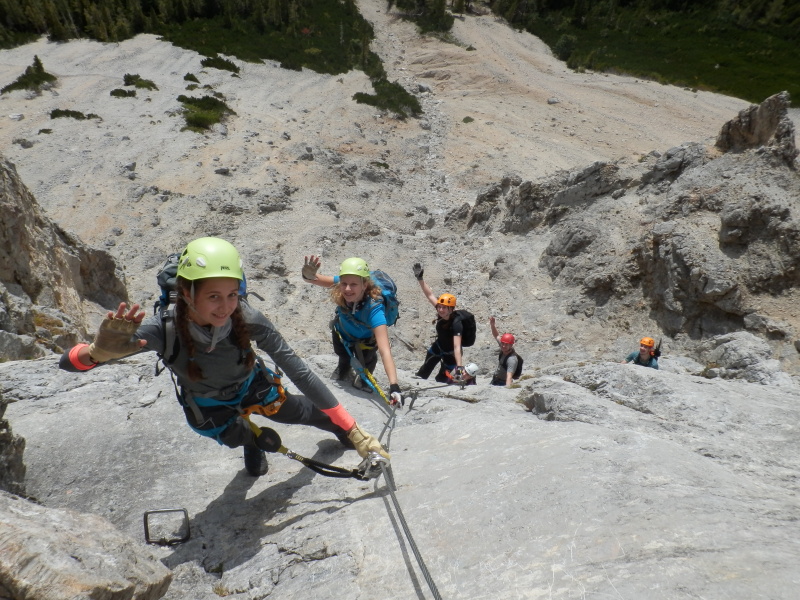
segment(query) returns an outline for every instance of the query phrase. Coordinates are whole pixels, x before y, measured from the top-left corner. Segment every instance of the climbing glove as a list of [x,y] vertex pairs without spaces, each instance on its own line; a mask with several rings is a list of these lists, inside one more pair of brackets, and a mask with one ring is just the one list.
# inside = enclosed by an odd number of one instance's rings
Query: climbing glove
[[370,452],[376,452],[387,459],[391,458],[390,454],[386,451],[375,437],[361,429],[357,422],[347,434],[348,439],[352,442],[359,455],[363,458],[367,458]]
[[413,267],[413,272],[415,277],[418,281],[422,281],[423,280],[424,270],[423,266],[419,263],[414,263]]
[[390,404],[394,406],[395,405],[399,404],[404,407],[404,399],[401,392],[399,385],[395,383],[390,385]]
[[106,317],[102,322],[94,341],[89,347],[90,359],[95,362],[104,362],[125,357],[138,352],[141,348],[140,342],[132,337],[139,327],[139,322],[122,318],[110,318]]
[[319,262],[314,261],[313,257],[310,259],[306,257],[301,272],[303,279],[309,281],[313,281],[317,279],[316,275],[320,265]]

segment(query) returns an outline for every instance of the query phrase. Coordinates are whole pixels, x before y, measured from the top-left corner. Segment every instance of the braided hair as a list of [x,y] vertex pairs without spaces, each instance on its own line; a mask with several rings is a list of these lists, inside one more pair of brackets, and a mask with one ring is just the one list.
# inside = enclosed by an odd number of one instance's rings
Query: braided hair
[[[177,281],[178,292],[176,302],[175,320],[177,332],[180,342],[187,351],[189,357],[188,376],[191,381],[199,381],[205,377],[201,369],[194,359],[196,351],[195,343],[189,331],[190,309],[185,297],[191,294],[192,281],[178,276]],[[232,323],[232,335],[238,348],[240,348],[240,363],[244,363],[249,370],[255,366],[255,354],[252,349],[249,331],[240,303],[231,315]],[[195,292],[203,285],[203,280],[196,280],[195,285]]]

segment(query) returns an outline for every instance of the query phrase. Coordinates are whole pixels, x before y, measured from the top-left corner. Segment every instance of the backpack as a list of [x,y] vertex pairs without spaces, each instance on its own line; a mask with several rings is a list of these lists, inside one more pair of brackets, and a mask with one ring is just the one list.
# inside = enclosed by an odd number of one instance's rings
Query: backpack
[[454,313],[454,319],[460,321],[462,324],[462,334],[461,347],[470,347],[476,342],[476,322],[473,314],[465,310],[456,310]]
[[504,357],[501,351],[500,353],[500,363],[504,370],[506,369],[507,361],[509,357],[513,355],[517,357],[517,364],[515,370],[512,375],[512,379],[517,379],[521,376],[523,367],[524,360],[520,355],[515,352],[510,353],[508,356]]
[[397,287],[391,276],[380,270],[370,271],[370,276],[373,282],[379,286],[382,295],[386,318],[387,326],[391,326],[395,324],[399,317],[399,306],[400,302],[397,296]]

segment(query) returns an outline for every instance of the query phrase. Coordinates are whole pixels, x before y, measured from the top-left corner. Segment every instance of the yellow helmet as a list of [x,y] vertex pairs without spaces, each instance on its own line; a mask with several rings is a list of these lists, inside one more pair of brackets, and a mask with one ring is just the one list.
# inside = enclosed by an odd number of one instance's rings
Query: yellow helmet
[[242,263],[238,252],[234,246],[225,240],[212,237],[203,237],[190,242],[179,257],[177,275],[191,281],[208,278],[221,277],[228,277],[243,280],[243,274]]

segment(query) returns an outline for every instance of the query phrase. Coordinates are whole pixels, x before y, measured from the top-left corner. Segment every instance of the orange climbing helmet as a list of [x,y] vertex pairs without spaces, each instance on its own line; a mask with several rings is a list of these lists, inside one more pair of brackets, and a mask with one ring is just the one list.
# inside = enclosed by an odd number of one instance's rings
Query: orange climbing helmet
[[456,298],[453,294],[445,293],[439,296],[437,303],[445,306],[452,307],[456,307]]
[[649,337],[644,337],[640,340],[640,344],[643,345],[650,347],[654,347],[655,343],[654,339]]

